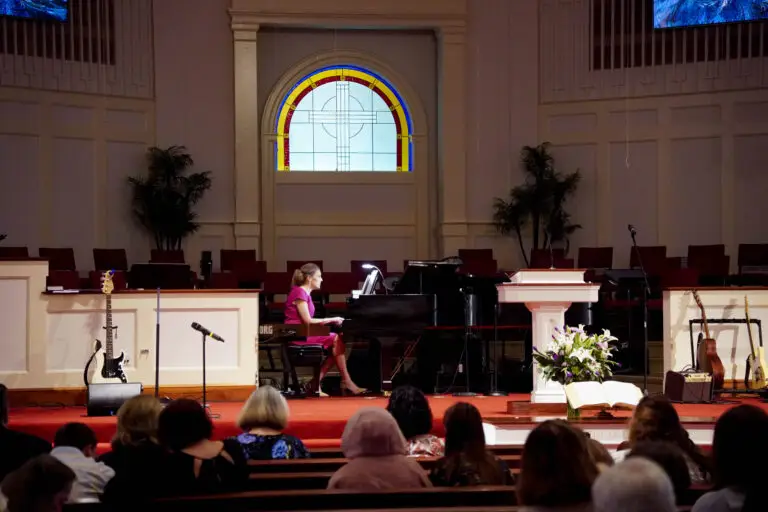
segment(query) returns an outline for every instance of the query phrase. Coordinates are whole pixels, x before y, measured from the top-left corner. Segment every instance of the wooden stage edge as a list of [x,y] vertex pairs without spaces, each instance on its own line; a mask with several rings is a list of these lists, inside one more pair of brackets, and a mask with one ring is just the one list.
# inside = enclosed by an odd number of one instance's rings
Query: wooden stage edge
[[[66,406],[80,406],[86,404],[86,387],[76,388],[8,389],[9,402],[12,407],[23,407],[35,404],[49,404],[54,403]],[[255,389],[255,386],[214,386],[206,386],[206,400],[214,402],[244,402]],[[160,396],[173,399],[180,398],[187,398],[200,399],[202,395],[202,386],[194,385],[192,386],[160,386]],[[144,386],[143,394],[154,395],[154,386]]]

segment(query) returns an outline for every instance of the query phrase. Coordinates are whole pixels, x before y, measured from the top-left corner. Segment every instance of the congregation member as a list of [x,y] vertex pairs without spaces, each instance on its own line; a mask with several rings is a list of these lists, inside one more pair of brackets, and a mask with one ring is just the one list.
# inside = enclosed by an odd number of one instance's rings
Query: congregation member
[[686,459],[692,484],[701,484],[709,481],[710,469],[710,461],[693,442],[682,425],[678,414],[669,399],[662,395],[644,397],[637,405],[630,421],[628,441],[620,446],[615,458],[619,461],[623,460],[633,447],[643,441],[666,441],[675,444],[682,452]]
[[54,447],[50,454],[69,467],[75,473],[76,477],[69,499],[70,502],[99,502],[107,484],[115,476],[115,471],[104,463],[95,460],[96,449],[98,441],[94,431],[85,424],[72,422],[64,425],[55,434]]
[[715,491],[703,495],[694,505],[692,512],[753,512],[766,509],[763,496],[765,487],[768,482],[768,468],[765,463],[768,458],[768,414],[758,407],[750,405],[740,405],[725,412],[718,420],[715,426],[712,450]]
[[529,434],[524,445],[521,461],[521,469],[517,489],[517,496],[523,512],[592,512],[591,493],[592,485],[600,472],[589,448],[589,440],[582,431],[561,420],[551,420],[540,424]]
[[593,461],[601,472],[608,467],[613,466],[615,462],[613,457],[604,445],[598,441],[588,438],[587,442],[588,444],[588,450]]
[[361,408],[347,421],[341,440],[342,453],[349,461],[332,475],[328,485],[328,489],[343,489],[361,491],[371,491],[385,489],[402,489],[432,487],[430,481],[419,463],[408,457],[407,443],[394,418],[386,410],[377,407]]
[[[116,471],[115,475],[106,486],[102,501],[111,505],[133,503],[158,497],[180,494],[182,489],[178,489],[178,480],[173,476],[183,474],[185,467],[158,443],[158,429],[159,417],[163,408],[160,402],[152,395],[138,395],[127,400],[119,409],[117,415],[117,431],[111,443],[111,451],[101,455],[100,460]],[[134,492],[135,489],[142,489],[141,493]]]
[[307,458],[311,455],[302,442],[296,437],[282,433],[288,424],[289,408],[286,400],[277,389],[271,386],[263,385],[251,394],[241,410],[237,423],[239,427],[244,432],[231,439],[239,445],[246,460],[294,459],[301,458]]
[[49,454],[43,454],[30,459],[5,477],[0,484],[0,512],[60,512],[68,500],[76,478],[75,472],[65,464]]
[[434,486],[444,487],[487,485],[512,485],[514,481],[508,466],[486,449],[485,438],[481,414],[475,406],[468,403],[460,402],[452,406],[445,412],[443,420],[446,432],[445,445],[445,456],[438,461],[429,476]]
[[445,446],[442,439],[430,433],[433,425],[433,415],[428,400],[422,391],[410,385],[397,387],[392,393],[388,402],[387,409],[395,419],[408,444],[408,455],[417,457],[422,456],[438,457],[444,455]]
[[37,436],[13,430],[8,427],[9,411],[9,405],[7,389],[6,385],[0,384],[0,455],[0,482],[8,474],[18,468],[28,460],[38,455],[49,453],[52,448],[51,443]]
[[[311,296],[312,292],[320,289],[323,280],[320,268],[315,263],[306,263],[300,268],[295,270],[292,277],[292,287],[286,299],[284,312],[285,324],[324,325],[341,325],[344,319],[340,317],[326,318],[314,318],[315,306]],[[323,398],[329,396],[321,390],[322,380],[335,363],[342,378],[342,391],[360,395],[366,391],[355,384],[351,377],[347,367],[345,345],[340,335],[336,333],[322,336],[308,336],[305,340],[291,342],[295,345],[322,345],[326,351],[330,351],[330,355],[321,366],[317,380],[312,382],[312,390]]]
[[158,437],[161,444],[173,453],[173,467],[179,467],[178,473],[167,476],[176,481],[172,484],[179,494],[202,494],[219,492],[241,488],[247,480],[248,475],[245,460],[239,446],[230,440],[220,441],[212,441],[213,425],[207,412],[201,404],[191,399],[177,399],[168,404],[160,414],[158,425]]
[[632,457],[602,472],[594,482],[592,493],[594,512],[677,512],[676,499],[672,484],[664,470],[655,463],[642,457]]
[[691,485],[690,473],[687,461],[681,449],[674,444],[666,441],[643,441],[636,444],[625,457],[628,459],[634,457],[643,457],[656,463],[664,470],[672,483],[675,494],[678,498],[684,495]]

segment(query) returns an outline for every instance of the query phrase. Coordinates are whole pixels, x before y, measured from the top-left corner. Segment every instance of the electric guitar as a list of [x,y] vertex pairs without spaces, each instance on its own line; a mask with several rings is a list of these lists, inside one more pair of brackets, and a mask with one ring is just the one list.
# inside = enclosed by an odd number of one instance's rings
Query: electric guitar
[[749,339],[751,353],[747,356],[746,363],[745,386],[748,389],[762,389],[766,387],[766,375],[768,368],[766,365],[764,349],[762,346],[756,348],[754,342],[752,333],[748,307],[748,299],[745,295],[745,315],[747,323],[747,328]]
[[692,290],[692,294],[701,312],[704,334],[699,333],[698,346],[698,366],[700,370],[712,374],[713,391],[722,389],[724,384],[725,368],[717,352],[717,345],[715,340],[711,337],[703,304],[696,290]]
[[94,363],[96,369],[91,376],[89,384],[98,383],[126,383],[127,379],[123,369],[125,354],[121,351],[118,357],[113,357],[113,346],[114,332],[118,328],[112,324],[112,292],[114,288],[113,279],[114,271],[105,271],[102,277],[102,291],[106,298],[106,324],[104,328],[106,332],[106,340],[103,346],[101,341],[97,339],[94,346],[94,353],[87,363],[85,373],[88,374],[90,366]]

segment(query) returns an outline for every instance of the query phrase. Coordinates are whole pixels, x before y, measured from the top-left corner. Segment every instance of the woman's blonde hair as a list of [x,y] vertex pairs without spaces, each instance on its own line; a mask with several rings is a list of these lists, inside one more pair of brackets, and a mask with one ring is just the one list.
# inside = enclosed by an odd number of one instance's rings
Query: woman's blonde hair
[[308,278],[312,276],[320,270],[319,266],[314,263],[306,263],[299,268],[294,271],[292,278],[292,286],[301,286],[305,284]]
[[138,395],[127,400],[119,409],[117,415],[117,430],[112,444],[127,445],[145,440],[156,441],[159,416],[162,410],[162,405],[153,395]]
[[287,427],[289,413],[287,401],[278,390],[270,386],[261,386],[254,392],[253,392],[245,403],[241,411],[236,424],[244,431],[248,431],[255,428],[263,427],[281,431]]

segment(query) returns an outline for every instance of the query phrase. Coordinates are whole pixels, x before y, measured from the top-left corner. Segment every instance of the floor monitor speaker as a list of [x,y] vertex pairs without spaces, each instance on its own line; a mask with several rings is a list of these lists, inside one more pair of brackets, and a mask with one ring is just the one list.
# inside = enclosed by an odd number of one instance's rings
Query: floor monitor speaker
[[142,393],[143,387],[141,383],[100,383],[88,385],[87,393],[87,416],[110,416],[115,415],[122,404],[129,399]]

